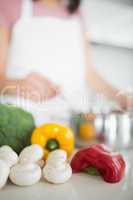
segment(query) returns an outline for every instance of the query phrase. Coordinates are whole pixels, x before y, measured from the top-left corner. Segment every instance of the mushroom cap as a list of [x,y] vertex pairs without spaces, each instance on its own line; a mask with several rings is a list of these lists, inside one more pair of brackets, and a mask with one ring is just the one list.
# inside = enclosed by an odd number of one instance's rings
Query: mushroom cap
[[56,150],[50,153],[46,162],[48,164],[52,165],[56,165],[57,163],[61,164],[66,162],[67,160],[67,155],[66,151],[59,149],[60,150]]
[[28,163],[35,163],[42,159],[44,154],[42,147],[39,145],[36,144],[29,146],[23,149],[19,156],[19,161],[21,164]]
[[6,146],[2,146],[0,149],[0,159],[4,161],[8,164],[9,167],[11,167],[16,164],[17,164],[18,160],[18,156],[16,152],[12,150],[12,148],[8,146],[4,145]]

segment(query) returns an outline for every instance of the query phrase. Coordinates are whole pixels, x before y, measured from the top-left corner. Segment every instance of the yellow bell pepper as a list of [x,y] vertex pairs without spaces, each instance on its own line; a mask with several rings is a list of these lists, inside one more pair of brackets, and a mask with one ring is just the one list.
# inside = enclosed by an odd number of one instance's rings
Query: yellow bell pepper
[[72,153],[74,149],[74,135],[72,130],[71,129],[58,124],[48,123],[50,124],[45,124],[40,127],[37,128],[33,131],[31,139],[31,143],[34,144],[38,144],[44,148],[44,156],[47,157],[49,153],[50,152],[57,149],[62,149],[66,151],[68,156],[69,157]]

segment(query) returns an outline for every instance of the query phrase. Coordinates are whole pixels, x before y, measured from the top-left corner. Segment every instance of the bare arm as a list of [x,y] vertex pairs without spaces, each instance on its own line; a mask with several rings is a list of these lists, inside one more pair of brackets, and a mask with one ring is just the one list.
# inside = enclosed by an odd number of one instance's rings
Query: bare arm
[[0,30],[0,92],[1,92],[3,88],[8,87],[10,85],[16,85],[20,82],[17,80],[7,80],[6,75],[6,67],[7,55],[8,51],[9,39],[10,34],[8,29],[4,28],[1,27]]
[[8,46],[9,36],[9,32],[8,30],[4,28],[0,28],[0,75],[2,79],[5,77],[5,70],[6,62],[7,52]]
[[113,99],[119,103],[122,108],[126,108],[127,99],[126,96],[123,95],[119,96],[118,93],[119,95],[119,90],[115,88],[109,83],[100,76],[97,72],[92,64],[91,57],[92,57],[91,55],[90,48],[91,50],[90,46],[86,40],[85,41],[85,51],[87,67],[86,77],[88,81],[90,86],[95,90],[100,93],[102,93],[109,98]]

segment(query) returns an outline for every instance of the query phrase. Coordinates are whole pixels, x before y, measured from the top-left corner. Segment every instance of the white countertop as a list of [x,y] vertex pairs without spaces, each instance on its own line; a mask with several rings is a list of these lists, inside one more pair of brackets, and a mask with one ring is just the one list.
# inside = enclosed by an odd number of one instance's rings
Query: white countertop
[[54,185],[47,183],[43,180],[39,183],[31,187],[17,187],[8,182],[8,184],[4,189],[0,191],[0,200],[54,200],[106,200],[133,200],[133,150],[125,153],[125,158],[127,161],[127,166],[126,175],[125,177],[120,183],[116,184],[110,184],[106,183],[99,177],[94,177],[88,176],[85,174],[77,174],[72,176],[71,180],[64,184],[60,185]]

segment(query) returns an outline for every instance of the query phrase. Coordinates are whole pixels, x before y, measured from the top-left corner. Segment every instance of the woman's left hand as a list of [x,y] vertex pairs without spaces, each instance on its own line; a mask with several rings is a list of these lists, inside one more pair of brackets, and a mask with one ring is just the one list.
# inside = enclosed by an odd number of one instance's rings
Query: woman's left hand
[[119,105],[120,105],[122,110],[133,109],[133,96],[132,98],[128,98],[128,96],[124,95],[120,95],[117,100],[118,100]]
[[[32,73],[28,75],[25,79],[25,87],[29,87],[28,86],[35,89],[36,94],[37,92],[37,98],[38,96],[40,101],[40,99],[46,101],[54,97],[60,93],[60,90],[58,86],[51,81],[46,78],[46,77],[41,75],[41,74],[36,73]],[[31,92],[32,94],[32,91]]]

